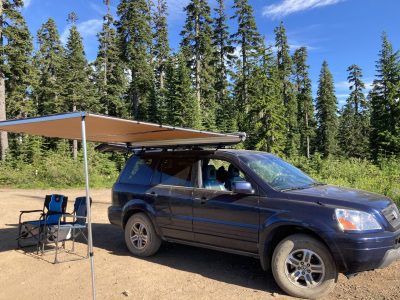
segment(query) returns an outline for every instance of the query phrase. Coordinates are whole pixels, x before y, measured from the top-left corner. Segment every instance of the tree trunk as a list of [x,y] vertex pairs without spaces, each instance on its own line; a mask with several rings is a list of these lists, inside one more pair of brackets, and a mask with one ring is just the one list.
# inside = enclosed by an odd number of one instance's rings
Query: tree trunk
[[195,81],[196,97],[198,110],[201,115],[201,77],[200,79],[201,65],[200,50],[199,48],[198,41],[200,30],[199,17],[197,14],[196,19],[195,29],[196,49],[196,58],[195,74]]
[[308,117],[308,112],[306,112],[305,115],[305,119],[306,135],[307,135],[306,138],[306,155],[309,160],[310,157],[310,139],[308,129],[309,125],[308,122],[309,124]]
[[[3,71],[0,67],[0,121],[6,120],[6,109],[5,88],[5,76]],[[7,132],[1,131],[0,136],[1,159],[1,160],[5,160],[7,149],[8,151],[8,137]],[[4,0],[0,0],[0,45],[3,46],[3,4]],[[0,61],[0,66],[3,64],[3,61]]]
[[242,103],[243,101],[242,106],[243,104],[245,112],[247,115],[248,111],[248,96],[247,77],[248,68],[247,63],[247,52],[246,54],[247,42],[245,36],[243,36],[242,39],[242,66],[243,80]]
[[107,88],[107,66],[108,62],[107,57],[107,53],[104,59],[104,76],[103,80],[104,90],[104,96],[106,101],[106,105],[105,112],[107,116],[109,113],[109,107],[110,105],[108,97]]
[[[73,140],[73,159],[75,160],[77,159],[78,149],[78,142],[77,140]],[[76,110],[76,106],[74,103],[73,108],[74,113]]]
[[[164,80],[165,74],[163,65],[162,65],[160,69],[160,89],[163,90],[164,88]],[[162,61],[161,64],[163,64],[163,63]]]

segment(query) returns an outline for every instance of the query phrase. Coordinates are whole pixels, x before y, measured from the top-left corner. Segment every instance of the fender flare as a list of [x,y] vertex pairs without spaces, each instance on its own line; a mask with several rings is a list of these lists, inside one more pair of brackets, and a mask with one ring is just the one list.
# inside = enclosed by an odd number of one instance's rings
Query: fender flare
[[155,219],[156,217],[156,213],[153,207],[146,202],[140,199],[132,199],[125,203],[126,204],[122,207],[121,222],[122,226],[123,224],[123,228],[125,228],[125,225],[130,216],[135,212],[141,212],[147,215],[150,219],[158,235],[161,236],[161,232],[159,228]]
[[[279,230],[279,228],[288,227],[296,227],[300,231],[304,230],[307,234],[307,232],[319,238],[327,247],[331,253],[336,259],[336,246],[329,238],[324,231],[331,231],[332,229],[327,225],[322,223],[318,224],[305,222],[297,222],[291,218],[279,218],[276,216],[269,219],[261,226],[259,238],[259,252],[260,262],[263,270],[267,270],[270,265],[270,258],[267,254],[272,251],[271,246],[272,247],[271,243]],[[293,232],[294,235],[297,232]]]

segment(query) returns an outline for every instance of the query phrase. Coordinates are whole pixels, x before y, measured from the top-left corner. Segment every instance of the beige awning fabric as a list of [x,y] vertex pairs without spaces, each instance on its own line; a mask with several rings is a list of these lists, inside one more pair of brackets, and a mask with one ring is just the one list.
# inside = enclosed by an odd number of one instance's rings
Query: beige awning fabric
[[174,145],[199,145],[206,144],[210,145],[225,144],[235,144],[245,140],[245,134],[222,134],[168,126],[111,117],[84,112],[73,112],[40,117],[12,120],[0,122],[0,131],[4,131],[16,133],[23,133],[42,136],[81,140],[82,136],[81,125],[82,118],[85,119],[86,127],[87,141],[109,143],[128,143],[133,147],[152,147]]

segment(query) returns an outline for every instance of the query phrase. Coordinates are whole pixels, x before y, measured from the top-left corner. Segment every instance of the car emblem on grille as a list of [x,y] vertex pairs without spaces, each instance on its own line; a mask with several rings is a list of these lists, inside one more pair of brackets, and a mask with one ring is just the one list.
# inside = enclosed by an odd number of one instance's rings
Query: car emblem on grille
[[393,220],[394,220],[398,218],[398,215],[396,211],[394,210],[393,209],[392,214]]

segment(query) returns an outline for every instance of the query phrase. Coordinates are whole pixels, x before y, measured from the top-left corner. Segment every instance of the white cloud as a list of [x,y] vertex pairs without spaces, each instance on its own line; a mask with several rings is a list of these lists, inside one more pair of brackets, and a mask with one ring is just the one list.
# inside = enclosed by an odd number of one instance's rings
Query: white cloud
[[185,17],[185,14],[183,9],[188,5],[189,1],[190,0],[167,0],[168,15],[168,19],[171,21],[177,20],[181,19]]
[[[346,103],[346,101],[350,94],[349,88],[350,84],[346,81],[340,81],[335,83],[335,87],[336,91],[340,91],[336,94],[339,104],[339,106],[341,106]],[[368,80],[364,81],[365,86],[364,93],[365,97],[367,97],[369,92],[372,88],[373,82],[373,80]]]
[[[349,90],[350,85],[348,81],[340,81],[335,83],[335,88],[338,90]],[[365,91],[369,92],[372,88],[373,82],[373,80],[366,80],[365,82],[364,80],[365,90]]]
[[335,83],[335,87],[337,90],[341,90],[345,89],[348,90],[350,85],[348,81],[340,81]]
[[[101,31],[102,26],[103,22],[102,19],[91,19],[77,24],[77,28],[83,38],[94,36],[99,32]],[[64,30],[61,36],[61,40],[63,44],[66,44],[71,26],[72,25],[67,25]]]
[[92,9],[97,13],[100,15],[105,15],[107,12],[106,7],[105,5],[101,6],[92,2],[89,3],[91,4],[89,4],[91,8]]
[[270,5],[263,7],[263,16],[269,17],[273,19],[284,16],[301,11],[308,10],[320,7],[333,5],[346,0],[283,0],[279,3]]
[[23,0],[23,6],[24,8],[28,8],[30,5],[32,0]]

